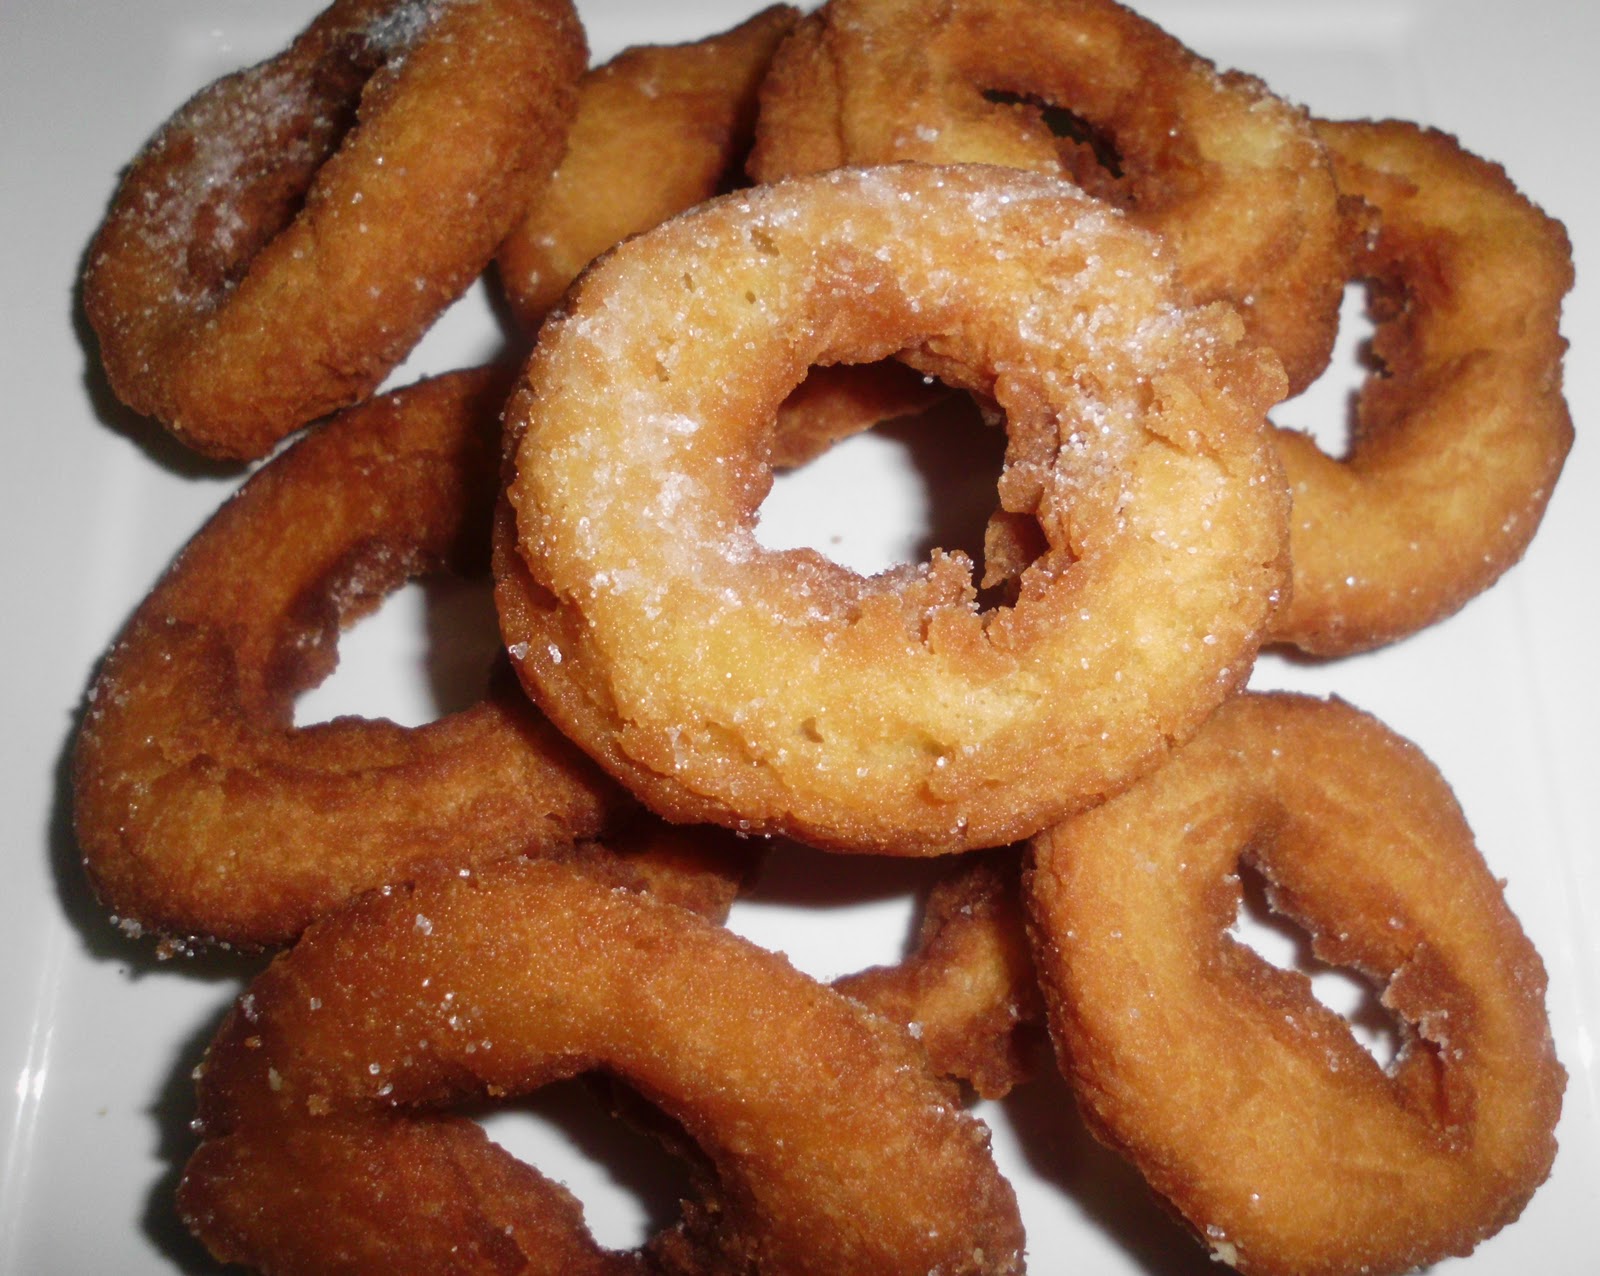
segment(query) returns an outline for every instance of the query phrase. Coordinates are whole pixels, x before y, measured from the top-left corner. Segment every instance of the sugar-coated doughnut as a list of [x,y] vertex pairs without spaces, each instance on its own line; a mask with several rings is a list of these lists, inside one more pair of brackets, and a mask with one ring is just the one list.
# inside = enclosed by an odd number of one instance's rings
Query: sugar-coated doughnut
[[[562,316],[548,326],[505,415],[516,458],[508,489],[517,542],[496,560],[501,624],[518,671],[551,718],[635,793],[668,819],[787,834],[828,848],[922,854],[1007,844],[1125,785],[1191,732],[1246,675],[1283,578],[1286,496],[1262,419],[1285,385],[1275,358],[1241,343],[1238,317],[1227,307],[1187,308],[1153,238],[1060,179],[993,167],[897,166],[826,174],[724,197],[618,247],[586,275]],[[968,559],[955,553],[865,579],[810,550],[766,551],[753,532],[770,480],[774,412],[811,365],[880,359],[890,353],[1001,406],[1011,446],[998,489],[1003,510],[1037,525],[1041,552],[1021,573],[1014,605],[981,611]]]
[[315,926],[245,991],[199,1067],[201,1146],[188,1163],[179,1195],[183,1215],[217,1256],[273,1271],[638,1272],[640,1255],[599,1250],[570,1195],[490,1141],[475,1122],[449,1108],[524,1095],[553,1081],[597,1069],[620,1079],[663,1111],[700,1150],[682,1219],[646,1245],[647,1270],[903,1276],[1020,1272],[1023,1238],[1014,1195],[993,1164],[986,1127],[962,1111],[952,1088],[930,1075],[906,1032],[793,969],[785,960],[691,913],[567,864],[526,860],[370,896]]
[[188,445],[214,457],[255,458],[308,422],[367,397],[405,356],[435,317],[477,277],[559,160],[587,53],[571,0],[336,0],[283,53],[208,86],[178,110],[133,162],[87,255],[82,299],[111,387],[129,406],[155,417]]
[[1179,276],[1200,301],[1226,300],[1241,309],[1249,336],[1280,354],[1293,392],[1309,384],[1326,365],[1336,329],[1350,230],[1327,158],[1305,111],[1280,99],[1255,77],[1219,70],[1147,19],[1112,0],[829,0],[783,45],[764,84],[750,171],[764,181],[833,167],[908,160],[994,163],[1067,176],[1126,210],[1133,221],[1170,241]]
[[[1465,1253],[1516,1217],[1551,1168],[1564,1081],[1544,1008],[1545,971],[1482,857],[1445,780],[1416,747],[1345,703],[1284,694],[1245,694],[1233,699],[1167,764],[1117,798],[1036,838],[1027,898],[1035,929],[1035,953],[1059,1056],[1092,1129],[1127,1155],[1215,1256],[1243,1272],[1311,1276],[1399,1273]],[[1387,1069],[1357,1042],[1343,1018],[1314,998],[1306,975],[1272,966],[1230,933],[1239,913],[1241,863],[1262,874],[1271,906],[1309,931],[1316,956],[1366,976],[1401,1027],[1402,1049]]]

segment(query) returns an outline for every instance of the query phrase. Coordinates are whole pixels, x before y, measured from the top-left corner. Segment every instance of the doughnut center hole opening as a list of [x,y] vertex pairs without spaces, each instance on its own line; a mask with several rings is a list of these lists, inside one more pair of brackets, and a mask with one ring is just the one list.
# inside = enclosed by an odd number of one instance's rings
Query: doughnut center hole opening
[[[614,1113],[607,1099],[611,1079],[598,1075],[555,1082],[511,1104],[489,1108],[474,1116],[493,1142],[570,1191],[583,1205],[585,1222],[599,1245],[612,1249],[632,1250],[646,1243],[655,1233],[678,1222],[681,1200],[693,1193],[689,1167],[656,1139]],[[669,1118],[619,1085],[618,1092],[649,1124],[658,1121],[679,1140],[688,1143]]]
[[338,639],[338,665],[322,683],[297,697],[294,726],[303,727],[345,715],[385,719],[413,728],[467,708],[483,698],[502,643],[489,578],[466,579],[443,573],[410,581],[384,599],[377,609],[343,630]]
[[997,485],[1007,447],[1005,431],[986,423],[968,396],[954,393],[922,411],[881,421],[871,428],[842,439],[798,468],[774,472],[772,487],[758,511],[755,535],[761,546],[774,551],[809,547],[840,565],[867,577],[906,564],[925,563],[935,550],[964,552],[975,565],[975,582],[983,576],[985,526],[998,505]]
[[899,964],[914,948],[928,891],[950,868],[944,859],[831,854],[777,837],[767,849],[754,882],[733,902],[726,928],[766,947],[784,953],[797,968],[826,983],[873,966]]
[[1124,176],[1123,158],[1114,140],[1108,132],[1069,108],[1034,95],[992,88],[983,90],[981,96],[994,105],[1012,108],[1037,120],[1057,139],[1062,163],[1069,174],[1081,185],[1102,186],[1107,178],[1116,182]]
[[1346,1021],[1356,1041],[1387,1071],[1396,1061],[1402,1041],[1397,1021],[1381,1003],[1378,991],[1355,973],[1319,960],[1312,951],[1310,937],[1297,923],[1275,911],[1269,901],[1269,883],[1263,874],[1245,861],[1237,869],[1242,894],[1239,912],[1230,935],[1271,965],[1308,976],[1314,998]]
[[1376,326],[1370,311],[1367,285],[1360,281],[1347,284],[1341,302],[1338,331],[1328,367],[1316,381],[1296,397],[1286,400],[1270,412],[1271,421],[1278,426],[1307,433],[1324,453],[1338,460],[1348,456],[1354,432],[1358,394],[1369,377],[1382,375],[1382,367],[1370,350]]

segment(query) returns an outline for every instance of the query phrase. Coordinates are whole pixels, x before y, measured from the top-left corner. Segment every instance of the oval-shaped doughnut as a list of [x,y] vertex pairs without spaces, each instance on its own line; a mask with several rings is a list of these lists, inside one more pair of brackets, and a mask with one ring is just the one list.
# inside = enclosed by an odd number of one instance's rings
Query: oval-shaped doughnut
[[648,228],[713,195],[739,173],[753,132],[757,89],[778,44],[796,23],[796,9],[775,4],[730,30],[689,44],[633,47],[584,75],[564,157],[547,189],[512,230],[497,252],[497,269],[513,311],[525,326],[535,329],[585,265],[619,240]]
[[251,458],[313,419],[366,398],[404,357],[434,318],[480,273],[559,159],[586,57],[585,39],[569,0],[336,0],[280,55],[204,88],[169,120],[131,165],[87,257],[82,297],[112,388],[129,406],[158,419],[189,446],[214,457]]
[[508,378],[484,369],[438,378],[353,408],[262,467],[195,537],[126,624],[98,672],[74,752],[74,820],[86,868],[100,898],[129,930],[151,930],[178,944],[204,939],[257,948],[291,939],[315,916],[352,894],[437,867],[458,867],[593,836],[630,804],[623,793],[537,713],[510,675],[497,680],[485,700],[420,727],[349,717],[296,729],[294,699],[333,670],[338,632],[415,574],[482,567],[500,461],[497,416]]
[[[1249,336],[1278,352],[1295,393],[1325,368],[1336,332],[1350,224],[1343,213],[1330,166],[1305,111],[1280,100],[1255,78],[1218,69],[1145,18],[1110,0],[943,0],[831,0],[784,43],[764,84],[750,171],[761,181],[834,167],[899,161],[986,162],[1069,176],[1170,241],[1180,277],[1200,301],[1227,300],[1240,309]],[[1065,113],[1072,120],[1066,134],[1053,126]]]
[[201,1146],[187,1165],[179,1194],[182,1214],[217,1256],[279,1272],[325,1271],[335,1255],[345,1270],[639,1272],[639,1256],[598,1250],[572,1197],[494,1144],[452,1106],[526,1094],[550,1082],[598,1068],[624,1081],[672,1117],[704,1155],[683,1219],[645,1247],[650,1270],[852,1274],[1020,1272],[1023,1237],[1013,1195],[989,1156],[987,1132],[924,1067],[906,1032],[792,969],[786,960],[685,911],[564,865],[525,861],[370,896],[313,928],[249,987],[210,1047],[199,1072]]
[[[1028,896],[1040,973],[1059,1056],[1092,1129],[1130,1158],[1217,1257],[1246,1273],[1398,1273],[1463,1253],[1516,1217],[1550,1168],[1564,1082],[1544,1009],[1545,970],[1486,865],[1445,781],[1416,747],[1344,703],[1288,695],[1243,695],[1229,702],[1168,764],[1113,800],[1036,838]],[[1313,998],[1305,975],[1272,967],[1229,933],[1239,913],[1241,861],[1264,875],[1273,907],[1308,930],[1319,958],[1365,974],[1402,1027],[1402,1050],[1387,1071],[1355,1039],[1343,1019]]]
[[1453,613],[1519,560],[1538,527],[1573,440],[1573,430],[1562,388],[1561,304],[1575,277],[1565,229],[1519,193],[1502,168],[1468,153],[1449,135],[1398,121],[1317,123],[1334,161],[1339,185],[1375,210],[1377,227],[1353,262],[1354,276],[1366,280],[1375,329],[1370,351],[1379,366],[1360,389],[1350,447],[1339,459],[1323,453],[1309,436],[1285,429],[1277,437],[1294,499],[1291,539],[1294,586],[1287,606],[1273,622],[1274,637],[1318,656],[1341,655],[1391,642]]
[[[497,603],[513,662],[548,714],[651,807],[671,819],[788,834],[827,848],[921,855],[1009,843],[1123,786],[1189,733],[1246,674],[1282,577],[1286,498],[1261,419],[1284,385],[1274,358],[1240,344],[1238,319],[1227,307],[1185,310],[1152,238],[1062,180],[1000,168],[903,165],[803,179],[712,202],[618,248],[586,275],[564,316],[549,324],[506,414],[517,448],[509,490],[520,546],[497,557]],[[966,556],[937,553],[929,562],[863,578],[811,550],[767,551],[755,537],[777,406],[813,364],[877,359],[891,352],[1001,406],[1011,446],[998,491],[1005,510],[1036,522],[1043,551],[1021,574],[1015,605],[981,612]]]

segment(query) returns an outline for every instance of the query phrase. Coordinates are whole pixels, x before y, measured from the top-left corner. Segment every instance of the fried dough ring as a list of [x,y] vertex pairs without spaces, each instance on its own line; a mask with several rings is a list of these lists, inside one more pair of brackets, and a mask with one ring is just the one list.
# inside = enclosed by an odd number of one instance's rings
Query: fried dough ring
[[645,1255],[669,1270],[859,1274],[1020,1271],[1022,1234],[1014,1197],[988,1154],[988,1133],[926,1072],[905,1033],[793,969],[786,961],[692,914],[565,865],[524,861],[370,896],[312,929],[249,988],[211,1046],[199,1072],[202,1145],[188,1164],[179,1193],[182,1213],[217,1256],[286,1272],[324,1270],[336,1255],[346,1271],[639,1271],[637,1256],[598,1250],[571,1196],[490,1142],[475,1123],[443,1110],[456,1103],[518,1095],[587,1070],[605,1069],[660,1106],[698,1144],[708,1163],[679,1228],[656,1236]]
[[1369,376],[1359,395],[1355,430],[1346,456],[1330,458],[1306,435],[1280,429],[1279,445],[1294,497],[1291,540],[1294,585],[1288,605],[1273,622],[1274,637],[1320,656],[1342,655],[1390,642],[1454,613],[1520,558],[1538,527],[1572,442],[1573,430],[1562,389],[1561,302],[1573,281],[1571,251],[1564,229],[1519,193],[1500,167],[1469,154],[1450,136],[1403,122],[1318,122],[1343,190],[1366,201],[1378,214],[1377,228],[1354,267],[1367,281],[1376,327],[1371,350],[1382,369]]
[[[1199,301],[1226,300],[1240,309],[1250,338],[1278,352],[1295,393],[1325,368],[1336,332],[1350,226],[1341,208],[1330,165],[1304,111],[1277,98],[1257,78],[1217,69],[1149,21],[1110,0],[1038,0],[998,5],[989,0],[831,0],[785,41],[764,84],[750,171],[759,180],[888,161],[987,162],[1064,175],[1124,208],[1135,223],[1164,236],[1172,246],[1179,276]],[[1048,110],[1068,111],[1115,154],[1113,174],[1089,144],[1055,134]]]
[[[1037,838],[1029,892],[1039,970],[1062,1063],[1098,1136],[1127,1154],[1216,1255],[1244,1272],[1313,1275],[1403,1272],[1471,1248],[1514,1218],[1549,1171],[1564,1081],[1544,1011],[1545,970],[1481,857],[1448,786],[1425,756],[1370,717],[1341,703],[1288,695],[1244,695],[1228,703],[1169,764],[1114,800]],[[1305,976],[1270,966],[1228,935],[1239,908],[1241,858],[1266,876],[1272,906],[1310,930],[1318,957],[1365,973],[1402,1024],[1403,1050],[1387,1072],[1358,1044],[1341,1018],[1312,998]]]
[[433,319],[479,274],[558,161],[587,53],[570,0],[336,0],[282,54],[203,89],[166,123],[130,168],[88,255],[82,295],[112,387],[129,406],[157,418],[189,446],[216,457],[255,458],[307,422],[367,397],[403,358]]
[[[501,625],[520,675],[555,722],[667,819],[787,834],[825,848],[919,855],[1006,844],[1126,784],[1193,729],[1247,673],[1283,570],[1285,495],[1260,418],[1284,386],[1272,357],[1237,344],[1238,320],[1228,309],[1182,310],[1152,239],[1060,180],[999,168],[904,165],[803,179],[711,203],[618,248],[587,274],[565,316],[549,325],[507,410],[508,432],[521,435],[510,492],[520,544],[496,562]],[[929,564],[864,578],[809,550],[765,551],[752,532],[768,486],[773,411],[810,366],[893,352],[1003,407],[1010,441],[1001,505],[1038,520],[1047,549],[1022,575],[1016,606],[980,613],[966,556],[937,553]]]
[[441,377],[351,409],[261,468],[191,542],[127,623],[99,670],[74,756],[74,816],[86,868],[100,897],[128,930],[150,929],[178,942],[206,938],[254,948],[289,940],[317,915],[349,895],[433,868],[464,866],[592,836],[629,803],[621,792],[529,705],[512,677],[501,678],[484,701],[417,728],[353,717],[295,729],[294,698],[334,668],[338,628],[368,611],[411,575],[482,564],[500,459],[497,415],[507,377],[484,370]]
[[501,244],[496,261],[508,301],[519,320],[532,330],[556,304],[581,269],[610,246],[714,195],[740,167],[753,133],[757,89],[778,44],[799,16],[793,7],[775,4],[729,31],[688,44],[632,47],[583,77],[565,156],[547,190]]

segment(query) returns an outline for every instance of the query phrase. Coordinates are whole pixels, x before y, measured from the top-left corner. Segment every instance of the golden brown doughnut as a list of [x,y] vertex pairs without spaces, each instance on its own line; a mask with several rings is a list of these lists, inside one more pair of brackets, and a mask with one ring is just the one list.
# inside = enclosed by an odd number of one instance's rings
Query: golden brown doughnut
[[[898,161],[987,162],[1064,175],[1124,208],[1135,223],[1163,235],[1171,244],[1179,276],[1200,301],[1227,300],[1241,309],[1249,336],[1279,353],[1295,393],[1325,368],[1335,334],[1349,231],[1327,158],[1304,111],[1283,101],[1252,76],[1218,70],[1144,17],[1110,0],[830,0],[784,43],[764,84],[750,171],[761,181],[836,167]],[[1069,117],[1065,137],[1053,124]]]
[[958,862],[929,891],[913,951],[900,963],[862,970],[835,980],[832,986],[892,1021],[906,1025],[923,1047],[936,1073],[966,1082],[981,1098],[1000,1098],[1033,1074],[1035,1035],[1042,1031],[1044,1012],[1024,926],[1017,847],[979,853]]
[[283,53],[208,86],[176,113],[134,161],[88,254],[82,297],[112,388],[131,407],[155,417],[188,445],[214,457],[253,458],[308,422],[367,397],[405,356],[433,319],[473,281],[553,169],[561,153],[587,51],[571,0],[336,0]]
[[[1550,1169],[1564,1081],[1544,1009],[1545,971],[1482,857],[1445,781],[1417,748],[1350,706],[1301,696],[1246,694],[1231,700],[1169,763],[1117,798],[1036,838],[1028,895],[1038,967],[1061,1062],[1093,1130],[1130,1159],[1215,1256],[1243,1272],[1321,1276],[1398,1273],[1464,1253],[1516,1217]],[[1309,931],[1317,957],[1364,974],[1401,1025],[1403,1049],[1387,1070],[1357,1043],[1343,1019],[1313,998],[1306,976],[1270,965],[1229,933],[1239,914],[1241,861],[1264,875],[1273,907]]]
[[497,253],[498,271],[513,311],[526,327],[535,329],[584,266],[614,244],[716,194],[740,168],[753,130],[757,89],[777,45],[793,26],[798,12],[788,5],[773,5],[726,32],[684,45],[632,47],[582,78],[566,154],[545,193],[511,231]]
[[199,1071],[201,1146],[187,1165],[179,1195],[184,1217],[218,1257],[276,1271],[638,1271],[637,1258],[598,1251],[571,1196],[494,1144],[453,1106],[518,1096],[594,1068],[616,1076],[661,1108],[700,1149],[694,1192],[678,1225],[657,1235],[644,1251],[651,1270],[884,1275],[1020,1272],[1023,1237],[1012,1192],[993,1166],[986,1128],[960,1110],[952,1090],[928,1074],[906,1033],[796,971],[784,960],[695,915],[566,864],[524,860],[371,895],[317,925],[249,987],[212,1044]]
[[74,757],[74,818],[84,861],[97,894],[128,931],[153,930],[172,945],[207,939],[256,948],[289,940],[317,915],[352,894],[432,869],[462,867],[592,836],[629,805],[625,796],[536,712],[509,674],[497,680],[483,702],[416,728],[352,716],[297,729],[292,721],[296,696],[332,672],[338,632],[415,574],[482,566],[500,459],[497,413],[508,378],[482,369],[427,381],[342,414],[261,468],[189,544],[119,634],[95,680]]
[[1349,450],[1338,459],[1323,453],[1309,436],[1281,429],[1277,437],[1294,498],[1291,539],[1294,584],[1287,608],[1274,620],[1273,637],[1321,656],[1343,655],[1395,640],[1453,613],[1519,560],[1536,531],[1572,443],[1573,430],[1562,388],[1561,303],[1574,278],[1566,232],[1515,189],[1502,168],[1468,153],[1450,136],[1401,121],[1317,123],[1333,158],[1340,187],[1375,209],[1378,223],[1352,270],[1367,283],[1376,330],[1370,347],[1377,366],[1362,386]]
[[[587,273],[566,312],[547,328],[506,414],[517,466],[509,487],[520,548],[499,556],[496,587],[504,635],[518,671],[551,718],[656,811],[671,819],[785,834],[828,848],[922,854],[1006,844],[1123,786],[1194,729],[1248,671],[1283,572],[1285,496],[1261,419],[1284,385],[1273,358],[1238,344],[1238,319],[1228,308],[1184,309],[1152,238],[1058,179],[997,168],[907,165],[823,175],[723,198],[624,244]],[[766,551],[751,532],[768,484],[774,410],[812,364],[878,359],[890,352],[1002,405],[1011,449],[998,489],[1005,510],[1037,520],[1045,550],[1022,574],[1016,605],[980,612],[968,559],[951,554],[865,579],[810,550]]]

